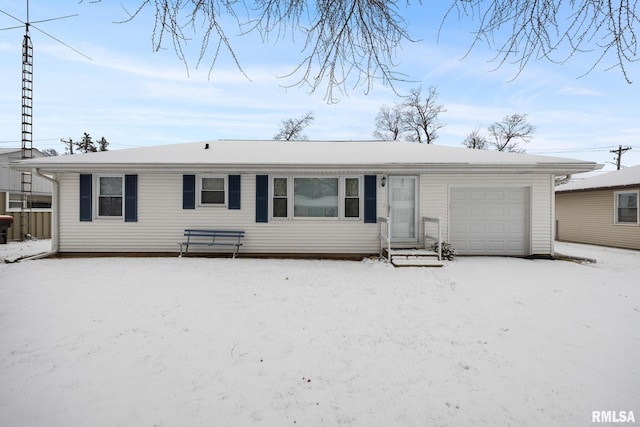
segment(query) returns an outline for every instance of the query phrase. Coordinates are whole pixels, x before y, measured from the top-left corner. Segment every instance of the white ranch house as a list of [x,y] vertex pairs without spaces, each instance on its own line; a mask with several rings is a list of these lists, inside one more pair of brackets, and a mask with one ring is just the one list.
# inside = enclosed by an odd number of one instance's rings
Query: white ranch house
[[35,159],[13,163],[14,168],[48,176],[54,181],[53,220],[53,251],[63,253],[177,253],[185,229],[241,230],[246,232],[240,254],[271,255],[362,256],[380,253],[380,235],[390,220],[391,246],[398,248],[418,248],[430,243],[437,225],[423,218],[440,219],[442,237],[462,255],[554,255],[554,176],[590,171],[598,167],[596,163],[552,157],[447,147],[404,142],[210,141]]

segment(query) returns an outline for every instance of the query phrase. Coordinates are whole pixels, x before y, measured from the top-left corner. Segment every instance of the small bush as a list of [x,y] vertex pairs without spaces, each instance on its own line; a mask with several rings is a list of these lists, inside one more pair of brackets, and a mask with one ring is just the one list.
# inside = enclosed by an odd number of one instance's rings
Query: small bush
[[[441,252],[442,258],[448,260],[452,260],[457,256],[457,252],[456,251],[450,244],[446,242],[442,242],[441,247]],[[437,242],[432,245],[431,249],[436,252],[438,251],[438,244]]]

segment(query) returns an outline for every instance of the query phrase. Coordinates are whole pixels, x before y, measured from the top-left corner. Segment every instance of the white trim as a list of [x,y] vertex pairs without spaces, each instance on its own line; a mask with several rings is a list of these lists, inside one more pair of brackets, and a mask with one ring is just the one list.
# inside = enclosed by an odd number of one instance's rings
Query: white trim
[[[94,188],[93,197],[94,198],[93,202],[95,207],[94,212],[94,219],[107,220],[120,220],[124,219],[124,211],[125,189],[125,174],[101,174],[95,176],[92,184]],[[100,215],[100,178],[121,178],[121,215]]]
[[[268,198],[268,208],[269,220],[280,221],[286,221],[292,219],[291,210],[292,212],[291,195],[292,191],[291,184],[291,177],[284,175],[269,175]],[[275,179],[287,179],[286,188],[287,188],[286,193],[287,192],[286,196],[287,204],[286,202],[287,215],[283,217],[274,217],[273,212],[273,205],[275,185],[274,183]]]
[[[636,190],[621,190],[619,191],[614,191],[614,219],[613,224],[623,226],[636,226],[640,224],[640,191]],[[618,217],[618,213],[619,205],[618,207],[619,198],[618,196],[624,194],[635,194],[636,198],[636,222],[619,222]]]
[[[340,214],[340,219],[347,221],[362,221],[364,218],[364,176],[354,175],[349,175],[341,177],[340,190],[342,190],[342,194],[339,193]],[[346,201],[347,197],[346,190],[346,179],[358,179],[358,216],[356,217],[346,217]],[[353,196],[348,198],[354,198]]]
[[[5,191],[5,197],[6,201],[5,206],[5,212],[20,212],[22,211],[21,207],[14,208],[10,206],[10,195],[13,194],[21,195],[20,191]],[[30,212],[52,212],[52,208],[26,208]],[[31,195],[36,196],[40,196],[49,197],[51,200],[51,204],[53,204],[53,198],[52,194],[44,194],[36,193],[32,192]]]
[[[328,175],[304,174],[278,174],[274,175],[269,175],[268,197],[269,201],[269,221],[349,221],[360,222],[364,220],[364,175],[346,175],[332,174]],[[306,179],[304,178],[335,179],[338,181],[338,194],[337,215],[329,217],[315,217],[295,216],[295,179]],[[287,179],[287,217],[275,217],[273,210],[274,192],[275,186],[274,181],[277,179]],[[358,179],[359,217],[346,217],[345,213],[346,179]]]
[[[207,208],[228,207],[228,175],[224,174],[197,174],[196,177],[196,206],[201,207]],[[224,203],[202,203],[202,178],[214,178],[223,179]]]
[[[414,244],[418,242],[420,237],[419,227],[420,227],[420,175],[387,175],[386,192],[388,214],[391,218],[391,240],[393,244]],[[393,226],[395,219],[392,213],[391,188],[391,181],[395,179],[410,179],[414,181],[414,237],[410,238],[398,238],[393,236]]]
[[[299,176],[293,176],[290,185],[292,196],[290,202],[292,207],[290,215],[293,219],[300,220],[334,220],[332,221],[343,219],[341,215],[341,205],[340,201],[341,199],[340,176],[312,176],[303,175]],[[337,200],[336,208],[336,216],[295,216],[295,200],[296,196],[295,191],[295,179],[335,179],[336,181],[337,192],[336,196]]]

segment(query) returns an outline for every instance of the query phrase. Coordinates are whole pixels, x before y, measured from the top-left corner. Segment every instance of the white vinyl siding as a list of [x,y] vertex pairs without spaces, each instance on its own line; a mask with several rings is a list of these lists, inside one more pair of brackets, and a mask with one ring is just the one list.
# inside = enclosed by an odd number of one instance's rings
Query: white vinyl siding
[[[246,174],[241,177],[241,210],[215,209],[182,209],[182,174],[151,174],[139,173],[138,178],[138,221],[129,223],[106,221],[79,222],[78,196],[79,186],[77,174],[65,174],[60,177],[61,198],[60,227],[60,252],[155,252],[178,253],[178,242],[183,241],[183,230],[188,228],[243,229],[246,233],[240,253],[302,254],[306,253],[345,254],[376,254],[379,248],[378,232],[380,224],[366,224],[362,221],[328,221],[324,219],[310,219],[286,221],[271,220],[267,223],[255,223],[255,174]],[[382,189],[378,183],[378,207],[383,196]],[[206,248],[207,253],[216,250],[228,252],[227,248]]]
[[[79,174],[60,174],[60,252],[157,252],[176,253],[185,228],[241,229],[247,233],[240,253],[283,254],[378,254],[380,223],[368,224],[363,221],[330,220],[310,218],[286,221],[270,218],[268,223],[255,223],[255,173],[242,174],[241,202],[242,210],[216,209],[182,209],[182,174],[156,173],[138,173],[138,222],[105,221],[79,222]],[[472,183],[479,186],[503,186],[507,183],[514,186],[530,187],[530,250],[532,254],[552,254],[553,205],[551,200],[552,176],[545,174],[425,174],[419,177],[419,217],[442,217],[443,237],[448,238],[448,196],[450,186],[463,186]],[[377,216],[387,216],[386,187],[381,187],[380,172],[377,187]],[[423,223],[419,221],[419,238],[422,243]],[[273,180],[269,179],[269,192],[273,187]],[[341,178],[354,176],[346,173]],[[292,175],[286,173],[275,176]]]
[[[553,254],[553,226],[554,220],[552,194],[552,176],[545,174],[461,174],[422,174],[420,178],[420,217],[434,217],[442,219],[442,225],[443,239],[448,241],[450,230],[448,229],[449,191],[451,187],[506,187],[530,187],[529,216],[529,255],[548,255]],[[430,234],[436,233],[434,224],[428,224]],[[421,240],[424,233],[422,221],[420,221],[420,236]]]

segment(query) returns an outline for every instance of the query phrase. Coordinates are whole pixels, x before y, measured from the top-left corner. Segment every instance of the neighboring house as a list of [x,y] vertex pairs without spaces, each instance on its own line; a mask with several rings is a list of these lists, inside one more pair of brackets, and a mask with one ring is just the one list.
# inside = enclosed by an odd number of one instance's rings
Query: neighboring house
[[559,240],[608,246],[631,249],[640,249],[640,219],[638,202],[640,190],[640,165],[560,185],[556,189],[556,206],[557,236]]
[[[21,159],[22,152],[20,148],[0,148],[0,215],[11,215],[14,219],[13,225],[8,231],[8,240],[21,240],[21,216],[22,206],[21,183],[21,171],[10,170],[9,163]],[[40,177],[32,176],[31,194],[27,197],[27,206],[29,218],[29,234],[36,238],[51,238],[51,230],[52,183]],[[36,158],[46,157],[38,150],[34,149],[32,154]]]
[[461,254],[529,256],[554,254],[554,176],[595,170],[599,165],[591,162],[542,156],[447,147],[405,142],[218,141],[180,144],[28,160],[12,165],[16,170],[31,170],[49,175],[56,179],[53,250],[65,253],[176,253],[185,228],[195,228],[244,230],[246,234],[241,253],[262,254],[366,255],[379,253],[380,247],[381,217],[390,217],[393,247],[421,247],[424,243],[424,217],[442,218],[442,235]]

